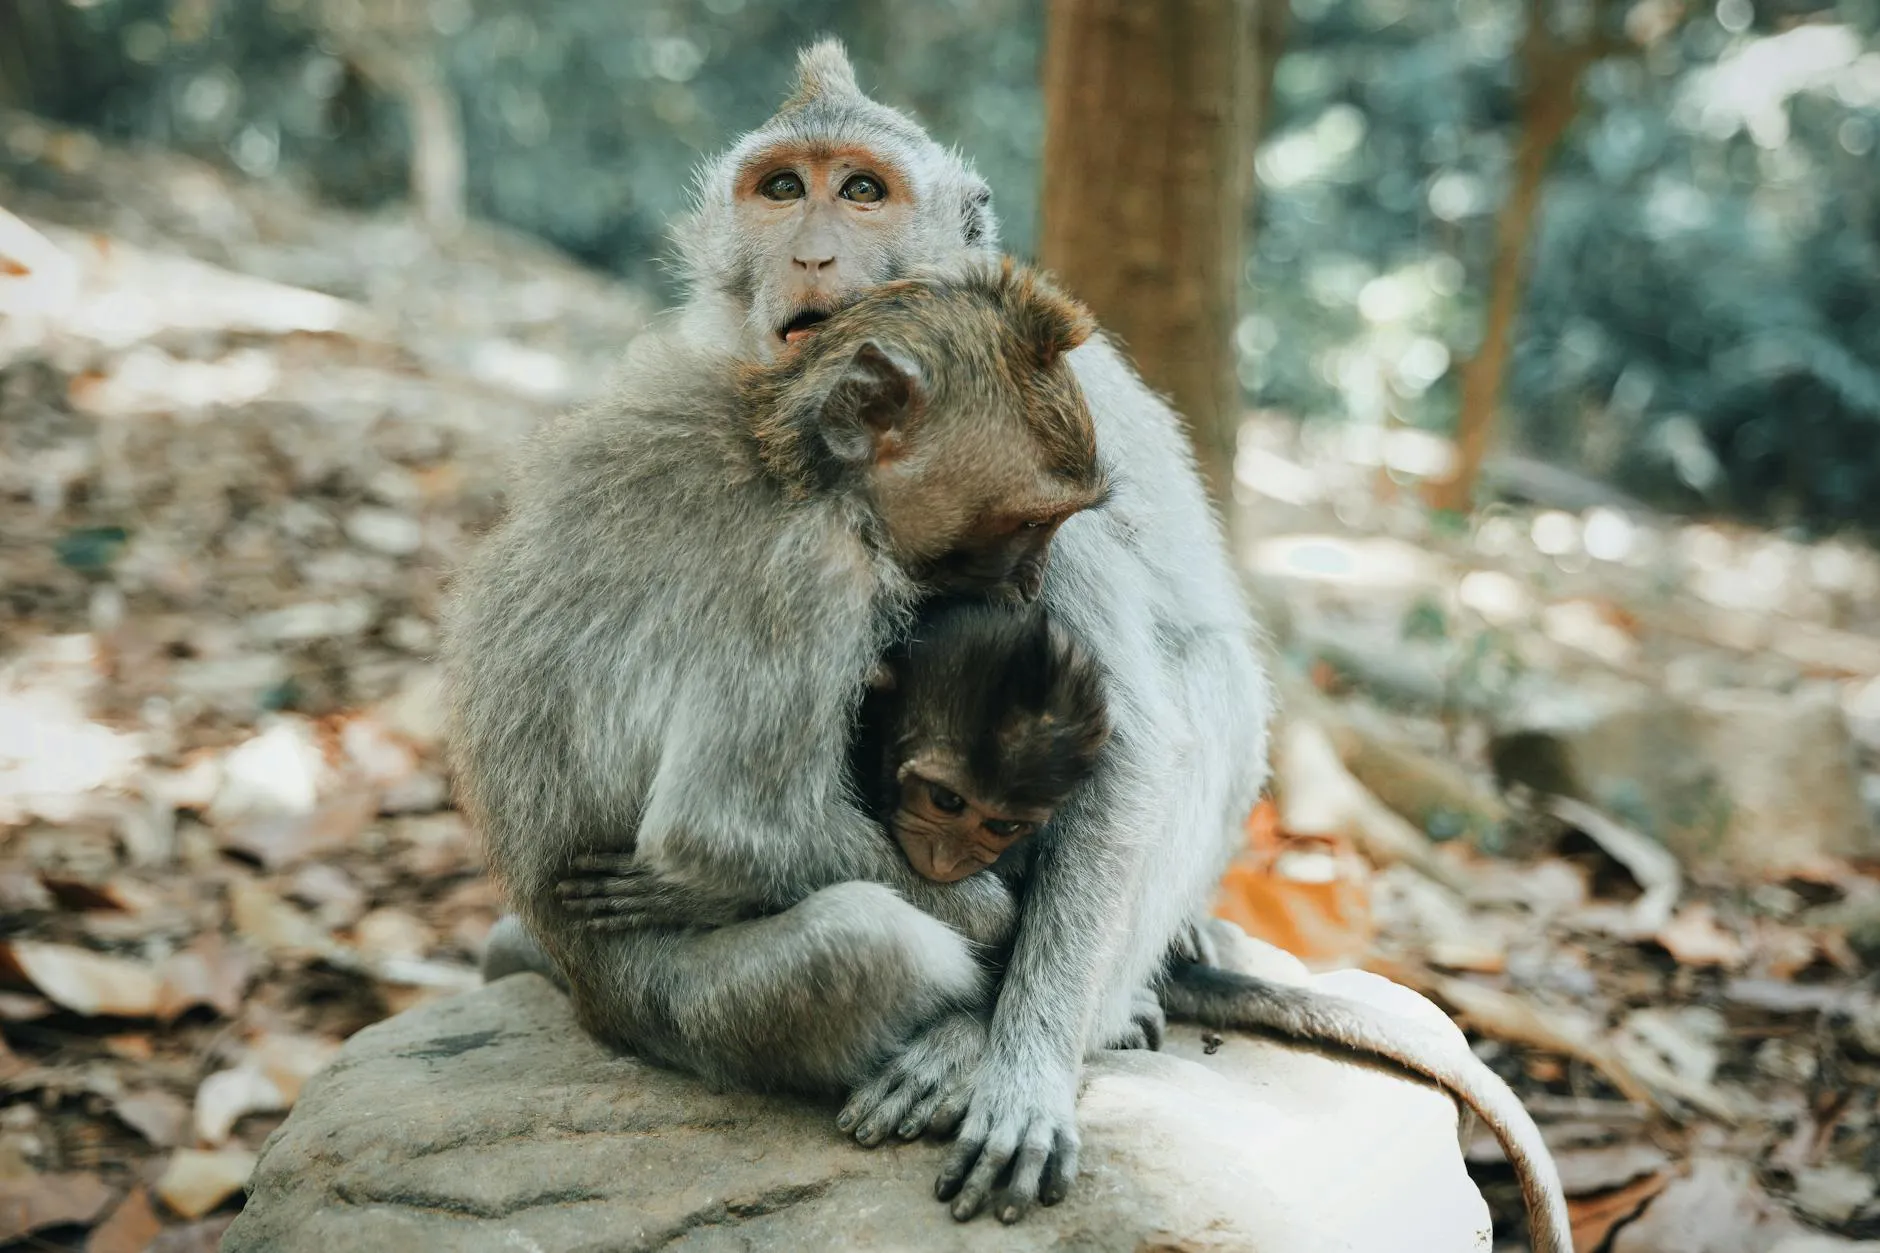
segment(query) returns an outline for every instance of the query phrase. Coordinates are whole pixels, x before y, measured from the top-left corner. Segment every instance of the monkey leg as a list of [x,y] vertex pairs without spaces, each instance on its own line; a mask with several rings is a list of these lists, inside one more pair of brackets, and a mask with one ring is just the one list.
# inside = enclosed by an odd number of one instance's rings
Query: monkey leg
[[844,1093],[875,1071],[915,1034],[951,1010],[984,1002],[987,979],[965,938],[880,884],[853,881],[822,888],[781,914],[711,929],[578,932],[570,938],[568,958],[576,1007],[588,1029],[656,1061],[729,1086]]

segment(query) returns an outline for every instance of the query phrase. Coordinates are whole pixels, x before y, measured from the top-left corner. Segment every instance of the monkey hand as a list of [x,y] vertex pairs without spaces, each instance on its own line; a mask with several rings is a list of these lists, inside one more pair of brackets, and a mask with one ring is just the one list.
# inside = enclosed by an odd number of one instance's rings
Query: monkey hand
[[936,1198],[951,1202],[950,1212],[957,1221],[970,1220],[992,1198],[998,1180],[1009,1170],[1009,1180],[993,1207],[1000,1221],[1009,1224],[1019,1220],[1036,1200],[1050,1206],[1062,1200],[1076,1175],[1080,1142],[1075,1120],[1076,1072],[1039,1074],[994,1057],[982,1065],[954,1148],[936,1182]]
[[567,874],[555,884],[556,896],[577,927],[592,931],[612,931],[662,927],[716,927],[738,921],[749,913],[746,902],[695,885],[644,864],[632,852],[586,854],[574,859]]
[[940,1136],[952,1133],[966,1113],[971,1078],[986,1050],[987,1027],[981,1016],[961,1010],[945,1016],[924,1031],[869,1082],[855,1091],[836,1121],[840,1130],[853,1133],[858,1142],[870,1148],[881,1144],[891,1133],[907,1141],[930,1131]]

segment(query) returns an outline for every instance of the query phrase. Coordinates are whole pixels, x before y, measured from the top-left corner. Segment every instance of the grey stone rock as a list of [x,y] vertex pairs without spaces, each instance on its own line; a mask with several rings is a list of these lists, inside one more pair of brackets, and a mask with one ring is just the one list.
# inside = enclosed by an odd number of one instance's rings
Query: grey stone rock
[[1864,807],[1853,739],[1832,691],[1807,687],[1792,694],[1723,688],[1678,696],[1636,685],[1601,690],[1590,686],[1546,692],[1502,719],[1491,750],[1500,779],[1587,801],[1663,842],[1687,867],[1719,860],[1741,872],[1772,872],[1815,864],[1824,858],[1873,856],[1880,841]]
[[[644,1250],[1046,1250],[1462,1253],[1489,1248],[1489,1216],[1461,1161],[1456,1106],[1442,1093],[1385,1071],[1251,1038],[1230,1038],[1208,1057],[1194,1028],[1176,1028],[1166,1053],[1108,1053],[1089,1064],[1080,1103],[1083,1169],[1069,1200],[1006,1228],[986,1217],[956,1225],[931,1195],[946,1146],[927,1142],[864,1150],[835,1132],[832,1103],[710,1090],[695,1080],[613,1053],[579,1031],[565,997],[536,975],[523,975],[418,1008],[356,1034],[263,1149],[246,1208],[226,1234],[225,1253],[548,1253]],[[1365,996],[1368,977],[1342,972],[1338,990]],[[1436,1012],[1401,989],[1384,985],[1385,1000]]]

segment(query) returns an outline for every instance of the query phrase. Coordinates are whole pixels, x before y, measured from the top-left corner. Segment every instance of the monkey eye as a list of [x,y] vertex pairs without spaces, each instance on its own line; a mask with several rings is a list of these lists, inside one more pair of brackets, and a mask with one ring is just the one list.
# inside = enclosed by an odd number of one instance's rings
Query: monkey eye
[[1043,521],[1035,519],[1029,519],[1024,521],[1020,525],[1022,529],[1028,531],[1034,531],[1042,528],[1045,524]]
[[859,203],[875,203],[885,199],[886,191],[881,182],[872,176],[864,174],[855,174],[845,181],[839,193],[845,199]]
[[804,185],[800,177],[792,171],[778,171],[767,178],[760,184],[759,191],[764,197],[776,201],[788,201],[800,199],[805,195]]
[[928,789],[930,802],[941,812],[948,815],[956,815],[964,811],[966,803],[960,795],[938,784],[928,783]]
[[1024,821],[1001,819],[989,819],[983,822],[984,829],[994,836],[1003,839],[1013,839],[1029,833],[1033,828],[1033,824]]

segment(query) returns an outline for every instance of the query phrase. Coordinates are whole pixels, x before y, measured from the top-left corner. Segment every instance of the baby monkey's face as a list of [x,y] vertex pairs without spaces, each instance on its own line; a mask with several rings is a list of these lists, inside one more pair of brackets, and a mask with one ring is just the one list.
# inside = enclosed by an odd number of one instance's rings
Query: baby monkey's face
[[925,878],[940,883],[955,883],[994,864],[1004,853],[1050,820],[1054,807],[992,803],[981,798],[956,764],[930,754],[904,764],[899,771],[899,800],[887,823],[913,869]]

